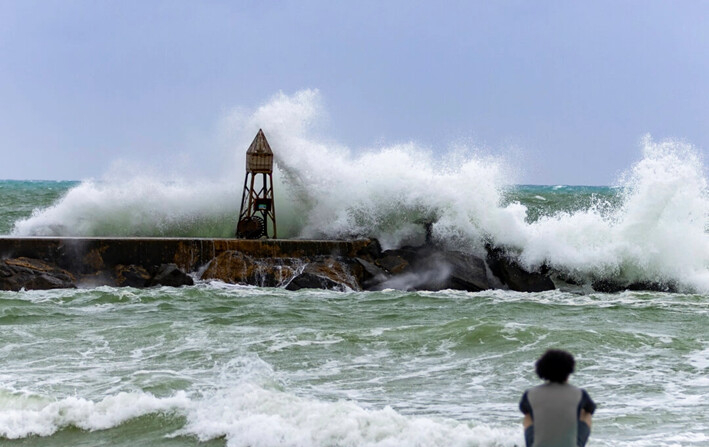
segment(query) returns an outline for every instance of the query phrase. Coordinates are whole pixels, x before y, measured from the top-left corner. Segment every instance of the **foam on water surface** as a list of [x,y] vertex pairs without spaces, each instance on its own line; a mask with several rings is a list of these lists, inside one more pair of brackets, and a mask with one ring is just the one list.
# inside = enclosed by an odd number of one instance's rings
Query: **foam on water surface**
[[252,384],[242,384],[228,389],[216,390],[203,397],[190,397],[184,392],[178,392],[174,396],[161,398],[141,392],[114,394],[96,402],[81,398],[69,397],[56,401],[43,398],[5,393],[0,394],[0,438],[19,439],[31,436],[49,437],[61,430],[73,427],[88,431],[108,430],[142,416],[151,415],[178,416],[186,419],[184,427],[167,435],[169,437],[193,437],[203,441],[224,438],[228,446],[276,447],[281,446],[307,447],[312,446],[390,446],[413,445],[442,446],[512,446],[520,442],[520,434],[508,428],[494,428],[484,424],[466,423],[446,419],[405,416],[388,407],[379,410],[362,408],[352,401],[326,402],[302,398],[280,391],[268,390]]
[[[203,282],[188,288],[62,290],[27,292],[0,292],[4,365],[0,373],[0,439],[23,441],[46,440],[45,446],[62,439],[99,444],[117,436],[133,441],[162,439],[172,446],[193,445],[195,438],[208,445],[318,446],[461,445],[500,446],[522,445],[518,400],[524,389],[537,383],[533,370],[534,359],[549,346],[563,346],[577,354],[578,369],[573,382],[586,387],[599,406],[592,438],[595,445],[677,445],[706,445],[706,426],[695,421],[707,417],[706,355],[709,339],[704,321],[709,304],[702,296],[635,292],[585,295],[556,291],[534,294],[497,291],[470,293],[449,291],[412,293],[398,291],[359,293],[288,291]],[[663,439],[655,428],[670,433]]]

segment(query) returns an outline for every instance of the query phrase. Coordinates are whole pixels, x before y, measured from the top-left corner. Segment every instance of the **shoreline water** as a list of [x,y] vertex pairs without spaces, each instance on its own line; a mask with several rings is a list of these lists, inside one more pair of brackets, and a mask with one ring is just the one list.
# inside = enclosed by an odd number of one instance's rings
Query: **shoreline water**
[[703,322],[709,309],[701,295],[626,292],[618,294],[574,294],[556,291],[529,294],[505,291],[469,292],[343,292],[246,287],[206,281],[187,288],[119,289],[107,287],[66,291],[0,292],[0,321],[5,329],[4,346],[7,362],[0,376],[0,438],[10,445],[58,446],[67,444],[189,446],[302,446],[477,445],[494,447],[524,445],[517,404],[523,390],[537,383],[532,362],[549,346],[562,346],[577,354],[578,366],[572,382],[586,388],[598,403],[591,443],[601,446],[706,446],[709,433],[700,421],[708,415],[705,353],[709,347],[709,334]]

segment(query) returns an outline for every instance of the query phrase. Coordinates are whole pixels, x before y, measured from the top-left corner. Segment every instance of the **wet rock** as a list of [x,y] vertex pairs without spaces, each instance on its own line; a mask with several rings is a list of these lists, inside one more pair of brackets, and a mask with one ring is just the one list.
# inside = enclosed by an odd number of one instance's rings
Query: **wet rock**
[[417,253],[409,249],[405,256],[412,260],[411,267],[405,270],[402,274],[394,276],[378,286],[381,287],[409,290],[426,290],[435,291],[449,289],[470,291],[474,292],[489,289],[490,285],[487,276],[487,271],[484,261],[480,258],[471,254],[466,254],[461,252],[440,250],[429,247],[422,247]]
[[394,251],[385,251],[382,257],[375,259],[375,264],[385,270],[391,274],[396,274],[403,273],[411,265],[408,261]]
[[385,281],[389,277],[385,271],[374,264],[362,258],[355,258],[354,261],[355,266],[353,268],[360,284],[365,289],[372,287]]
[[592,282],[592,290],[603,293],[615,293],[628,290],[633,291],[673,292],[672,293],[677,292],[677,288],[672,284],[668,284],[657,282],[625,282],[605,279]]
[[488,250],[487,263],[492,273],[506,286],[515,291],[528,292],[538,292],[556,289],[555,285],[548,275],[546,269],[536,272],[530,272],[521,267],[516,261],[499,248],[487,247]]
[[[388,288],[403,290],[429,290],[434,291],[448,289],[471,291],[485,290],[492,287],[484,260],[478,256],[457,251],[452,251],[426,244],[421,246],[407,246],[397,249],[384,251],[379,259],[375,259],[375,265],[363,263],[371,277],[364,284],[368,290],[380,290]],[[381,267],[378,271],[372,268]]]
[[457,290],[476,291],[486,290],[492,288],[491,282],[488,277],[487,268],[484,260],[477,256],[460,252],[446,252],[445,257],[446,262],[450,264],[452,268],[449,280],[448,288]]
[[[80,274],[77,280],[77,286],[81,288],[91,288],[105,286],[118,287],[115,271],[100,270],[95,272]],[[144,285],[140,287],[146,286]]]
[[600,280],[592,282],[592,287],[594,291],[602,293],[613,293],[620,292],[625,290],[625,286],[622,284],[608,280]]
[[[359,282],[351,267],[346,260],[330,257],[315,259],[277,258],[253,258],[240,252],[231,251],[223,253],[211,261],[201,278],[206,279],[214,279],[230,283],[257,285],[263,287],[285,287],[289,290],[298,290],[304,288],[333,289],[340,290],[361,290]],[[361,270],[359,276],[364,275],[362,267],[358,265]]]
[[213,279],[229,283],[255,285],[263,287],[279,287],[292,278],[296,271],[294,265],[297,265],[297,261],[289,258],[253,258],[237,251],[226,251],[212,260],[200,279]]
[[292,290],[297,290],[307,288],[325,289],[346,291],[347,290],[361,290],[358,282],[351,272],[346,263],[336,259],[330,258],[307,264],[300,273],[296,274],[287,285],[285,289]]
[[366,246],[361,249],[357,251],[357,257],[364,259],[369,262],[373,263],[375,259],[380,258],[382,253],[381,245],[377,239],[372,239]]
[[343,290],[342,284],[334,281],[329,278],[308,272],[304,272],[295,276],[288,284],[285,288],[288,290],[294,291],[302,289],[318,289],[339,290]]
[[0,290],[7,290],[18,291],[24,288],[26,290],[42,290],[62,288],[76,288],[76,279],[71,273],[46,262],[35,259],[20,257],[21,258],[9,259],[0,261]]
[[553,271],[550,276],[553,277],[554,282],[558,282],[573,286],[582,286],[586,283],[584,281],[569,274],[565,272]]
[[177,267],[177,265],[172,263],[168,264],[163,264],[159,266],[154,276],[148,281],[147,286],[166,286],[173,287],[190,286],[194,284],[192,277],[191,277]]
[[120,264],[114,267],[115,279],[115,285],[121,287],[132,287],[139,288],[146,287],[149,283],[152,277],[152,276],[146,269],[141,266],[133,265],[124,265]]

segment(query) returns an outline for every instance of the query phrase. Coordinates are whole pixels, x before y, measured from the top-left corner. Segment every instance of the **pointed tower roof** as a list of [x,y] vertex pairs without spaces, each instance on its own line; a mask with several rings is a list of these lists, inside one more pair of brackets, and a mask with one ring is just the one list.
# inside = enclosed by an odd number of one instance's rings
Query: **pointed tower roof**
[[257,134],[247,151],[246,156],[246,168],[247,172],[262,173],[271,173],[273,166],[273,153],[262,130],[260,128]]
[[260,128],[256,136],[247,151],[247,154],[267,155],[271,155],[273,154],[269,144],[262,130]]

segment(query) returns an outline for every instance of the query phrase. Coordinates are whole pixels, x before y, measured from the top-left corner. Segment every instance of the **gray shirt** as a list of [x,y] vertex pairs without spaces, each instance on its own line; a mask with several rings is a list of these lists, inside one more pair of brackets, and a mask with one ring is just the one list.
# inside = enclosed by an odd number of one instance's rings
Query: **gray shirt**
[[597,407],[585,390],[576,387],[567,383],[561,384],[552,382],[548,383],[526,390],[520,402],[520,410],[525,414],[529,414],[533,421],[533,440],[531,446],[536,447],[574,447],[585,444],[588,434],[585,434],[586,439],[579,439],[579,419],[581,408],[592,414]]

